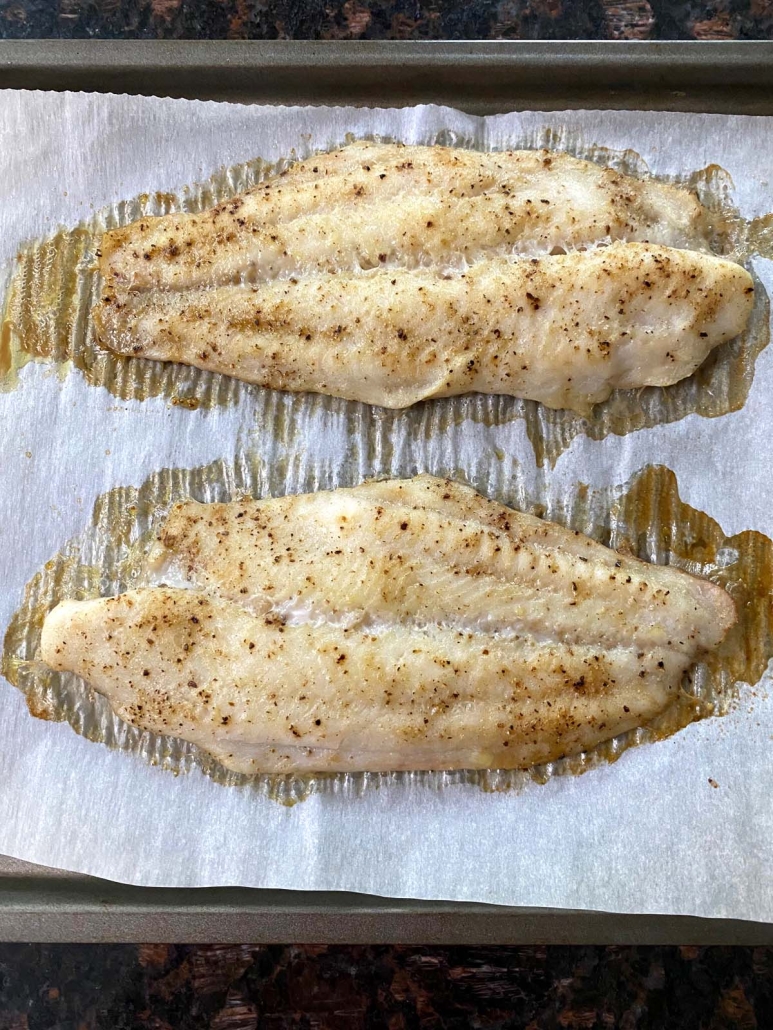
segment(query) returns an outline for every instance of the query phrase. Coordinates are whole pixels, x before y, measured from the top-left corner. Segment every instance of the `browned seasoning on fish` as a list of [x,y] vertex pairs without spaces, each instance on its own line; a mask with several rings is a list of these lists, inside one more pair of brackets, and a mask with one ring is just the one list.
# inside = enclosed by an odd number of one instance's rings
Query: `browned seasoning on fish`
[[429,398],[473,392],[508,394],[586,413],[614,389],[669,385],[693,373],[713,348],[741,332],[750,314],[753,288],[745,269],[708,253],[706,212],[690,192],[651,180],[638,180],[564,154],[539,151],[484,153],[456,149],[359,143],[294,165],[285,173],[203,213],[147,218],[104,235],[99,262],[105,288],[94,313],[99,341],[119,354],[182,363],[276,389],[318,392],[398,409]]
[[627,729],[645,724],[675,701],[683,674],[702,652],[717,646],[735,620],[734,604],[722,589],[706,581],[618,554],[575,532],[487,501],[467,487],[426,476],[309,495],[217,505],[185,504],[175,507],[160,530],[149,570],[158,584],[113,598],[63,602],[45,619],[41,656],[52,668],[76,672],[106,696],[119,717],[140,727],[192,741],[238,772],[494,768],[522,768],[587,749]]
[[709,255],[637,244],[618,244],[594,251],[511,262],[503,258],[479,261],[465,272],[442,273],[435,269],[376,271],[365,274],[337,274],[189,292],[152,292],[111,299],[96,315],[101,339],[116,351],[152,359],[181,362],[278,389],[319,392],[394,408],[406,407],[421,400],[470,392],[509,394],[585,413],[617,388],[669,385],[693,373],[713,348],[742,331],[753,307],[751,277],[740,265]]
[[392,264],[401,266],[446,265],[459,258],[469,263],[489,255],[533,247],[546,254],[554,248],[574,248],[602,240],[636,241],[707,251],[708,219],[696,197],[686,190],[655,181],[635,179],[591,162],[548,151],[483,152],[453,148],[359,142],[293,165],[284,173],[204,212],[150,217],[106,233],[101,245],[100,268],[108,295],[116,291],[180,290],[239,282],[245,277],[264,280],[323,272],[355,271]]

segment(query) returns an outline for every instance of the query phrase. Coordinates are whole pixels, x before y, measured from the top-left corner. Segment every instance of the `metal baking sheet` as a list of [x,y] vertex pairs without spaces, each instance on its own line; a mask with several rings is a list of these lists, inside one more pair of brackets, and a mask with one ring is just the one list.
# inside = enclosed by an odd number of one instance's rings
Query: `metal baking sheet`
[[611,913],[493,906],[483,904],[396,899],[341,892],[303,892],[233,888],[184,889],[138,888],[47,869],[11,859],[0,859],[0,940],[54,942],[65,941],[112,942],[269,943],[534,944],[771,944],[773,929],[768,924],[676,916],[631,916]]
[[[445,103],[477,114],[524,107],[541,109],[600,108],[708,111],[759,114],[773,114],[773,44],[765,43],[401,43],[300,43],[0,41],[0,87],[88,90],[235,100],[256,103],[402,105],[426,102]],[[175,890],[131,887],[0,858],[0,937],[7,940],[336,942],[477,943],[773,943],[773,925],[723,920],[497,907],[484,905],[387,899],[351,894],[234,889]]]
[[96,41],[24,40],[0,42],[0,87],[111,92],[277,104],[401,106],[419,103],[445,104],[477,115],[523,108],[533,109],[610,108],[757,114],[773,113],[773,42],[554,42],[550,41],[420,42],[380,41]]

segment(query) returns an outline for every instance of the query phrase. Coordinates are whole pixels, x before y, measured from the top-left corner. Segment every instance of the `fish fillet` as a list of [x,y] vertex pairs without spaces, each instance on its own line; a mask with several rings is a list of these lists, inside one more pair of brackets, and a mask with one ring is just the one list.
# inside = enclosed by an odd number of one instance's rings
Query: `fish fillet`
[[489,153],[449,148],[356,143],[337,151],[308,159],[247,192],[202,213],[147,218],[104,234],[99,267],[108,293],[159,289],[180,290],[238,282],[248,277],[263,280],[315,272],[352,271],[384,265],[456,265],[499,253],[579,247],[598,240],[630,240],[707,250],[708,218],[697,199],[689,191],[650,180],[638,180],[589,162],[545,150]]
[[708,254],[633,243],[536,259],[485,258],[460,273],[425,268],[317,275],[297,279],[178,292],[157,290],[120,296],[107,294],[95,315],[100,341],[119,353],[159,360],[182,362],[281,390],[313,391],[400,409],[422,400],[471,392],[506,394],[539,401],[552,408],[569,408],[585,414],[615,389],[670,385],[694,373],[713,348],[742,332],[754,301],[751,276],[739,265]]
[[45,618],[41,656],[53,669],[75,672],[106,696],[121,719],[151,731],[189,739],[238,773],[525,767],[588,749],[621,732],[648,723],[676,699],[683,676],[701,653],[718,645],[736,619],[733,603],[722,589],[706,581],[618,554],[573,531],[503,507],[458,484],[425,476],[309,495],[211,505],[190,502],[174,507],[160,531],[147,568],[151,585],[113,598],[62,602]]

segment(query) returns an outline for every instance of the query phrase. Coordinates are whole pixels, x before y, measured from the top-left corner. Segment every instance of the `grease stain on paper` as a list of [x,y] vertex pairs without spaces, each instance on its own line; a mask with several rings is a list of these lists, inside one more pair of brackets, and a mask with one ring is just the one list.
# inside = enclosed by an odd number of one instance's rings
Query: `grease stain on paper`
[[[739,700],[741,684],[757,684],[773,654],[773,542],[753,530],[727,538],[716,521],[680,500],[676,476],[664,466],[648,466],[621,488],[592,489],[581,483],[560,501],[551,500],[540,487],[530,492],[520,482],[496,499],[584,532],[606,545],[660,564],[669,564],[722,585],[735,600],[740,619],[721,646],[694,667],[677,702],[650,725],[617,737],[589,752],[525,771],[424,772],[387,774],[359,773],[245,777],[224,769],[210,756],[189,743],[132,728],[114,716],[107,702],[78,677],[50,670],[37,658],[44,615],[61,599],[111,595],[143,584],[143,564],[156,527],[170,506],[185,497],[207,502],[284,493],[289,467],[243,454],[232,462],[221,461],[191,469],[165,469],[148,478],[141,487],[111,489],[96,501],[89,529],[74,539],[30,580],[5,637],[1,672],[25,694],[30,713],[41,719],[66,720],[79,734],[113,748],[128,751],[177,774],[197,767],[221,784],[248,787],[289,805],[321,790],[356,795],[367,789],[400,781],[435,789],[449,784],[470,783],[488,791],[525,788],[531,781],[544,782],[555,775],[582,773],[604,762],[613,762],[631,746],[666,738],[697,719],[727,713]],[[299,490],[355,484],[361,478],[351,471],[342,483],[331,470],[327,478],[308,468],[300,473]],[[466,481],[460,470],[434,469],[434,473]]]
[[[122,400],[164,397],[173,405],[196,409],[235,405],[248,396],[253,402],[256,420],[261,419],[267,390],[228,377],[178,364],[118,356],[97,345],[90,310],[99,293],[97,252],[102,232],[142,218],[177,211],[201,211],[255,185],[288,166],[292,156],[273,165],[259,159],[215,173],[210,180],[183,190],[179,196],[171,193],[146,194],[101,210],[86,223],[23,246],[6,295],[0,335],[0,388],[14,388],[23,365],[32,360],[54,363],[62,375],[74,367],[90,385],[102,386]],[[669,387],[616,392],[587,419],[569,411],[554,411],[534,402],[501,396],[485,397],[478,395],[435,400],[406,411],[363,410],[364,406],[325,396],[319,401],[331,415],[368,426],[376,419],[387,421],[395,433],[416,434],[423,423],[438,433],[467,419],[491,426],[522,419],[539,465],[553,465],[579,434],[600,439],[679,420],[694,412],[710,419],[743,408],[753,381],[756,358],[769,342],[769,302],[759,279],[755,280],[755,306],[749,326],[741,336],[717,348],[693,376]],[[694,190],[710,213],[714,250],[748,265],[751,255],[773,256],[773,214],[747,222],[732,204],[732,180],[720,167],[713,165],[672,181]],[[586,143],[580,134],[546,128],[523,139],[508,139],[508,147],[546,147],[575,155],[641,178],[651,174],[644,160],[634,150],[615,151]],[[476,140],[441,131],[426,142],[458,146],[475,146]],[[311,402],[309,395],[292,395],[292,408],[301,414]],[[429,420],[421,409],[432,407]]]

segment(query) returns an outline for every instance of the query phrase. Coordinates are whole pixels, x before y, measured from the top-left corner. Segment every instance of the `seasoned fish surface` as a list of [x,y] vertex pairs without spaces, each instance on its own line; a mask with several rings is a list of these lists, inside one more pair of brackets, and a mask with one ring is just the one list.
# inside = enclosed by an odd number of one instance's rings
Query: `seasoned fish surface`
[[[435,622],[484,632],[541,637],[548,627],[562,643],[617,647],[624,631],[631,646],[648,649],[665,646],[688,654],[715,646],[725,634],[726,622],[696,622],[696,614],[711,600],[721,599],[730,615],[733,609],[725,594],[711,583],[611,551],[581,534],[485,500],[468,487],[423,475],[412,480],[377,482],[354,488],[272,499],[221,504],[183,503],[173,508],[159,534],[159,548],[151,555],[151,569],[157,581],[204,590],[263,615],[273,612],[287,618],[332,621],[349,626],[408,619],[425,626]],[[467,503],[469,509],[461,515],[457,506]]]
[[693,373],[713,348],[742,331],[751,309],[752,281],[744,269],[709,254],[707,213],[689,191],[648,180],[638,180],[565,154],[540,151],[485,153],[455,149],[360,143],[298,163],[271,180],[204,213],[147,218],[104,235],[99,259],[104,288],[94,316],[99,342],[122,355],[185,363],[275,389],[318,392],[393,408],[467,392],[508,394],[586,413],[614,389],[671,384]]
[[593,747],[611,736],[650,721],[674,700],[685,672],[703,650],[716,646],[736,619],[732,600],[718,587],[670,568],[656,567],[616,553],[572,531],[487,501],[466,487],[424,476],[311,495],[216,505],[178,504],[160,530],[148,572],[158,585],[106,599],[62,602],[45,620],[41,656],[52,668],[79,673],[108,698],[118,716],[142,728],[189,739],[238,772],[493,768],[522,768]]
[[100,338],[117,352],[154,359],[183,362],[277,389],[315,391],[393,408],[406,407],[421,400],[470,392],[504,393],[586,413],[615,389],[670,385],[693,373],[714,347],[740,333],[752,309],[753,281],[742,266],[710,255],[636,244],[620,244],[594,251],[516,261],[490,259],[453,274],[430,269],[380,271],[356,275],[330,275],[185,293],[145,293],[104,303],[96,315]]
[[180,290],[238,282],[246,277],[264,280],[315,272],[353,271],[387,264],[413,267],[424,264],[451,266],[499,253],[579,247],[600,240],[642,241],[706,251],[708,227],[705,211],[689,191],[649,180],[638,180],[589,162],[545,150],[487,153],[451,148],[355,143],[341,150],[308,159],[246,193],[202,213],[147,218],[105,234],[101,247],[100,269],[108,296],[117,291]]
[[601,653],[587,646],[571,648],[525,640],[506,641],[438,626],[421,629],[398,623],[365,634],[328,625],[284,626],[193,591],[156,588],[93,601],[62,603],[46,620],[43,655],[52,666],[76,671],[107,696],[120,718],[143,728],[188,739],[210,751],[227,767],[242,772],[312,770],[380,770],[527,766],[591,746],[601,739],[650,719],[673,699],[684,659],[671,651],[638,658],[629,648]]

